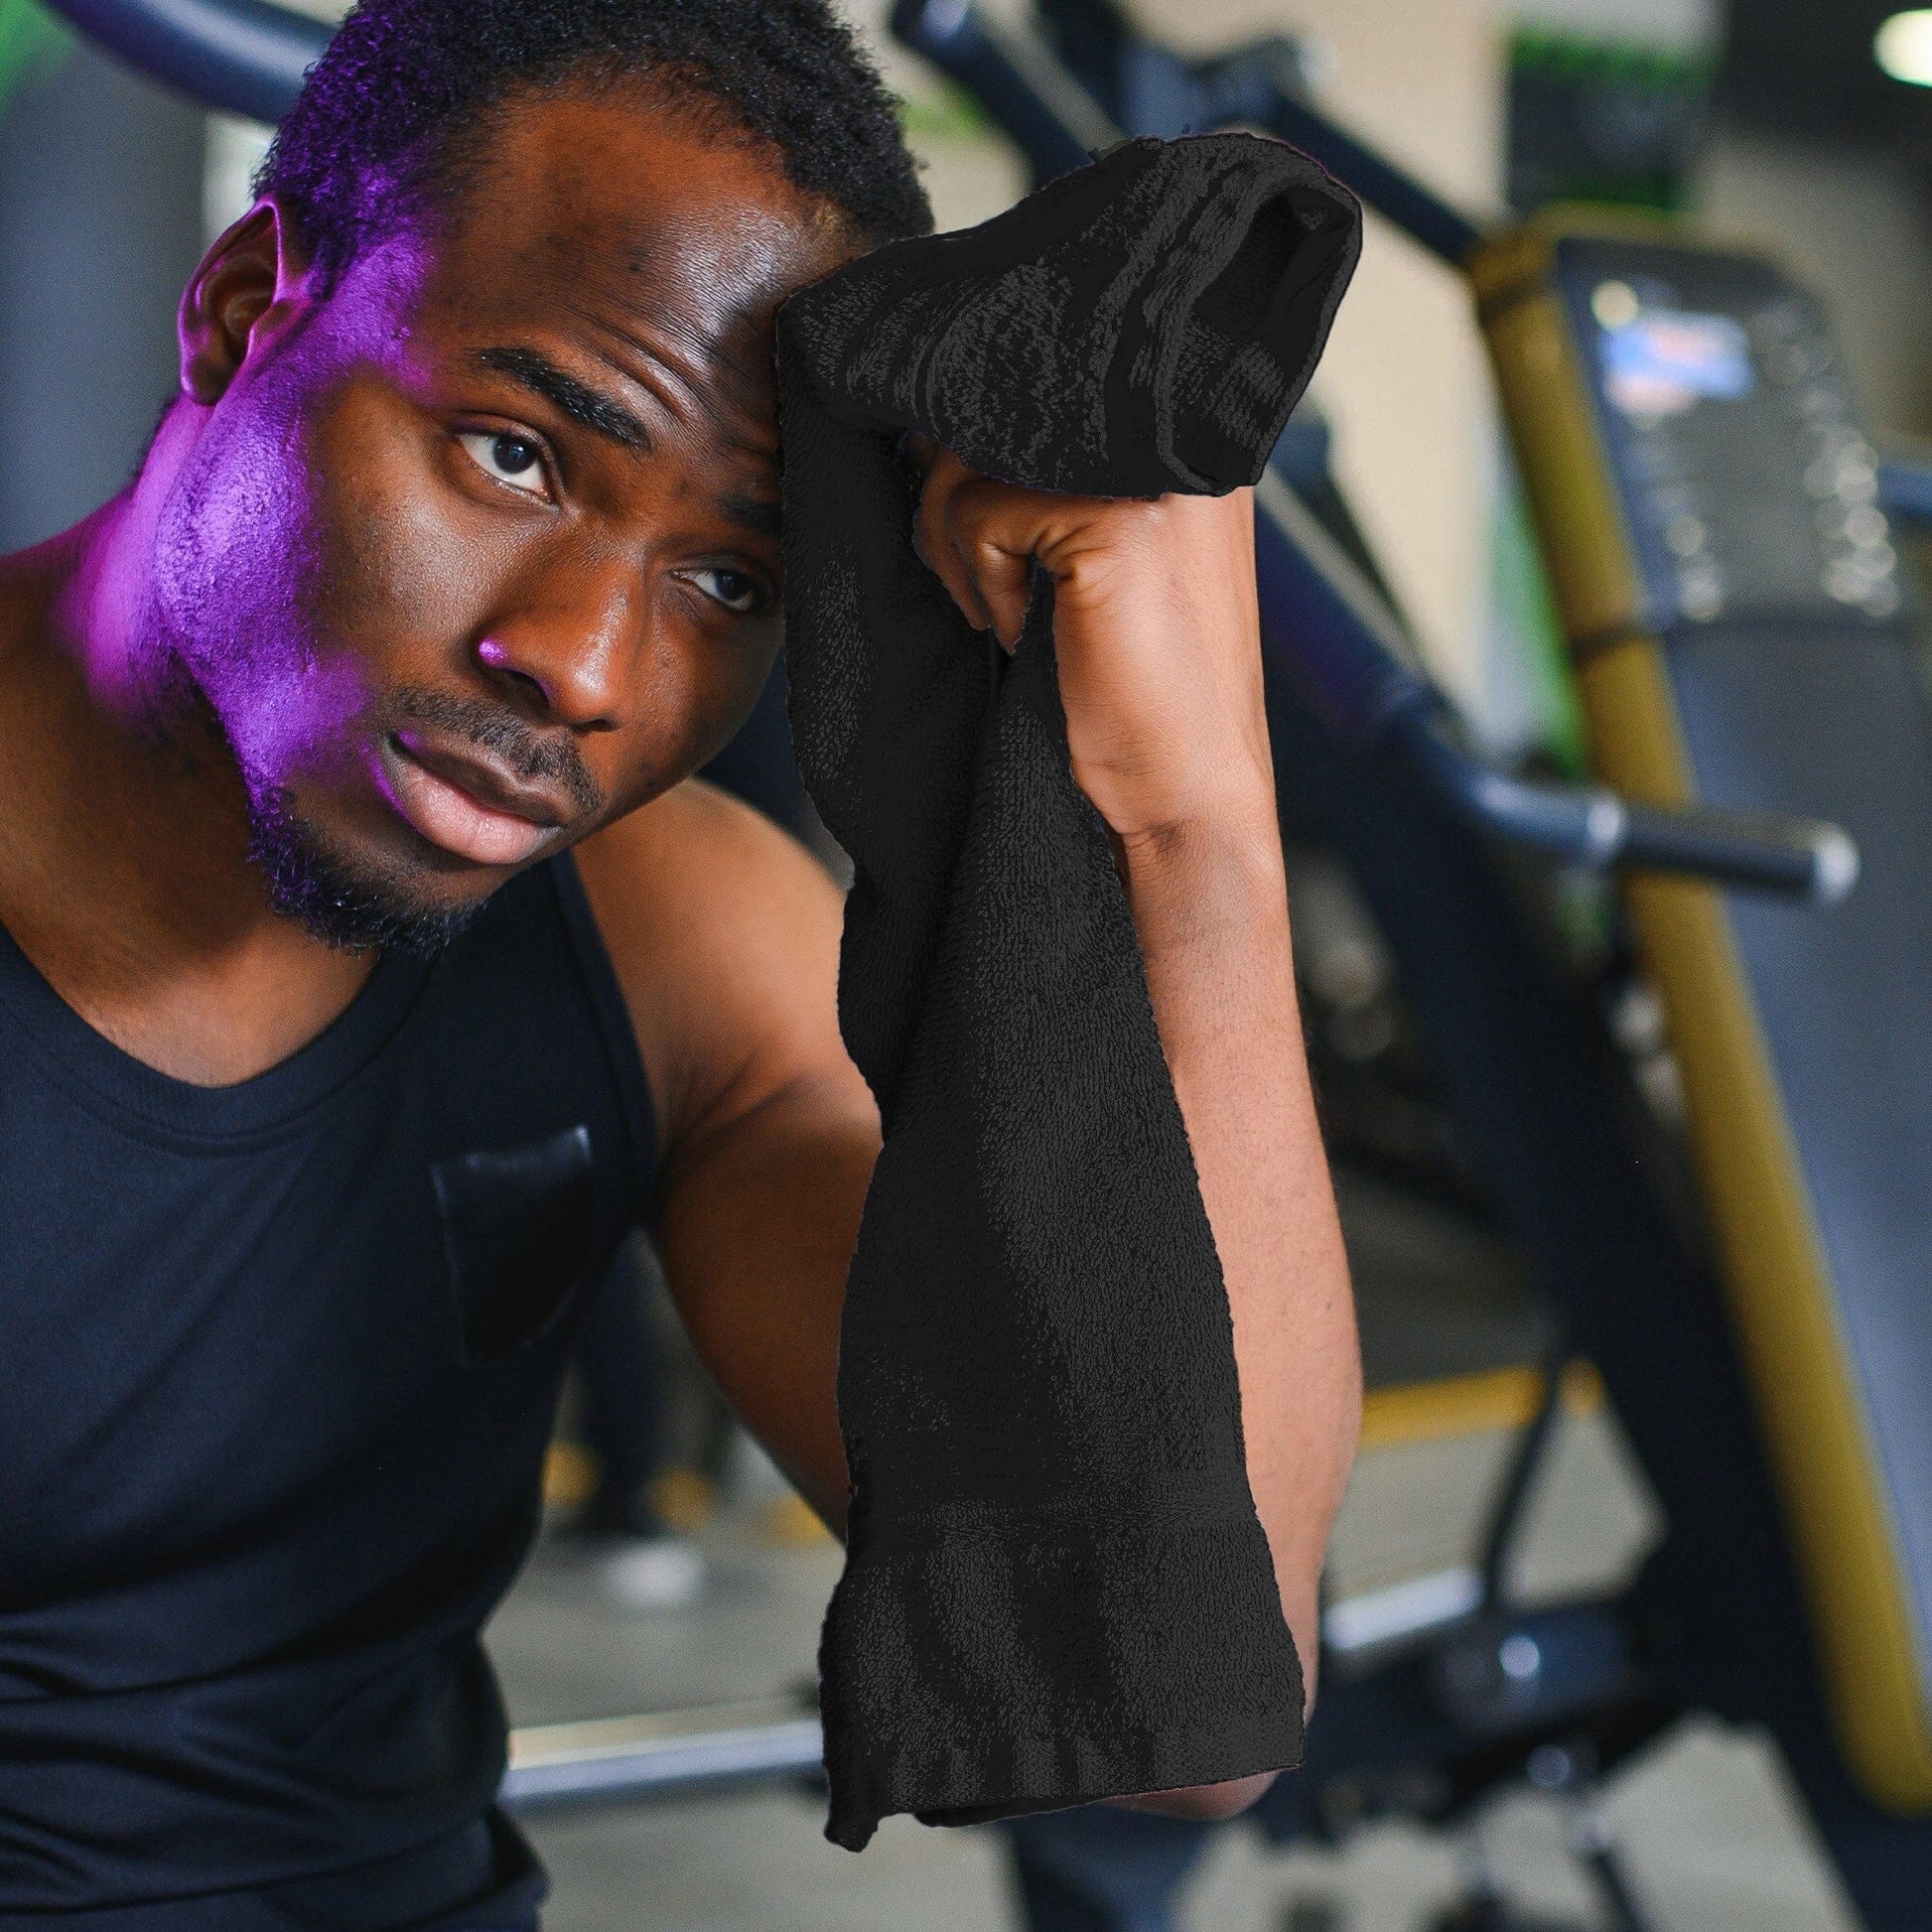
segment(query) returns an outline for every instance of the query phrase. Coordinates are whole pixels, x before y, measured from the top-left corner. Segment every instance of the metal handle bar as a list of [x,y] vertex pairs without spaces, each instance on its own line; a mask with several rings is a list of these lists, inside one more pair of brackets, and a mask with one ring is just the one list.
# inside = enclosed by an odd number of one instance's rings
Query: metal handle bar
[[[1404,758],[1448,810],[1496,836],[1589,869],[1628,867],[1686,873],[1731,886],[1832,902],[1848,894],[1858,875],[1857,847],[1841,828],[1820,822],[1752,817],[1702,808],[1678,810],[1632,804],[1604,788],[1524,781],[1492,768],[1461,748],[1449,702],[1421,670],[1412,644],[1382,596],[1273,468],[1257,487],[1257,561],[1264,617],[1264,649],[1335,735],[1360,750],[1385,748]],[[895,34],[978,97],[1043,176],[1064,171],[1123,138],[1121,130],[1035,35],[981,14],[968,0],[898,0],[892,17]]]
[[296,99],[306,72],[326,48],[334,32],[329,24],[259,0],[48,0],[51,5],[91,38],[140,70],[186,92],[205,105],[270,123],[279,121]]
[[1932,461],[1922,456],[1895,453],[1879,461],[1877,482],[1879,501],[1883,509],[1895,522],[1920,532],[1932,529]]
[[738,1704],[516,1729],[511,1733],[508,1765],[498,1795],[505,1807],[518,1812],[661,1797],[692,1790],[799,1777],[822,1769],[823,1745],[820,1720],[806,1699],[781,1696]]
[[1857,882],[1860,866],[1858,849],[1848,834],[1830,822],[1738,813],[1702,807],[1659,808],[1634,804],[1605,789],[1544,784],[1515,779],[1471,759],[1444,737],[1442,720],[1407,713],[1390,727],[1413,762],[1430,773],[1437,795],[1464,817],[1521,845],[1573,859],[1587,847],[1586,865],[1683,873],[1732,886],[1831,903],[1842,899]]

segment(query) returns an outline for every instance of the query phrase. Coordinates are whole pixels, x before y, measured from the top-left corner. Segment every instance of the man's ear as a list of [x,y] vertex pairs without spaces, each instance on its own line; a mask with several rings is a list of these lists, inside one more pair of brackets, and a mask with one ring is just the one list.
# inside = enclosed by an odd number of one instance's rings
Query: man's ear
[[219,400],[245,359],[260,324],[279,296],[291,293],[303,273],[288,218],[273,200],[262,200],[210,246],[186,287],[178,317],[182,389],[190,399],[207,407]]

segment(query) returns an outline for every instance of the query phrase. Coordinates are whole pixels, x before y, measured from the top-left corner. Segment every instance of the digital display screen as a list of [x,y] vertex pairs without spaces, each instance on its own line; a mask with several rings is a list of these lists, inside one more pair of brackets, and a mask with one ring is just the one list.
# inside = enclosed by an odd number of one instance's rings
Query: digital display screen
[[1877,490],[1877,456],[1860,430],[1826,318],[1815,301],[1760,260],[1679,242],[1566,235],[1557,253],[1566,306],[1595,384],[1603,446],[1651,610],[1660,626],[1779,618],[1888,620],[1901,612],[1907,589]]
[[1746,330],[1732,316],[1668,309],[1643,309],[1626,321],[1602,331],[1603,382],[1608,399],[1625,415],[1647,419],[1679,415],[1706,399],[1734,400],[1748,395],[1756,383]]

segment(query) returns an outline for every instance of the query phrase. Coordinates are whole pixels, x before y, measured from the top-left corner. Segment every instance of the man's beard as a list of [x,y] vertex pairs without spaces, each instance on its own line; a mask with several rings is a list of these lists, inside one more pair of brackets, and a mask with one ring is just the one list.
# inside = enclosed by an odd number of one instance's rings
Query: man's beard
[[456,939],[480,913],[483,901],[449,908],[428,906],[410,896],[396,880],[355,866],[331,850],[316,829],[295,811],[285,790],[249,784],[249,860],[263,872],[274,910],[301,922],[312,934],[335,948],[351,951],[396,952],[431,959]]

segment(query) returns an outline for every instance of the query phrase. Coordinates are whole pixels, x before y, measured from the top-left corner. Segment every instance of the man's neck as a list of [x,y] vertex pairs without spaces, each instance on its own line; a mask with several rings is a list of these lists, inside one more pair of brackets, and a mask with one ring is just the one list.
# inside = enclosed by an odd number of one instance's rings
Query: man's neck
[[260,875],[248,861],[245,787],[223,736],[192,689],[168,675],[153,649],[148,621],[149,517],[138,493],[128,493],[60,538],[0,563],[0,921],[57,992],[101,1034],[147,1064],[195,1084],[226,1085],[267,1069],[300,1048],[345,1008],[371,970],[369,957],[335,951],[271,909]]

